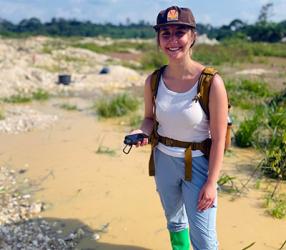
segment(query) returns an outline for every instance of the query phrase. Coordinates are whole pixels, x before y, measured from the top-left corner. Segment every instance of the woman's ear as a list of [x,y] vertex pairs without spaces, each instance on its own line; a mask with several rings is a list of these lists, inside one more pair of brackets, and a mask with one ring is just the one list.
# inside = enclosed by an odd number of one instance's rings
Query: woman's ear
[[195,31],[191,32],[193,33],[193,37],[196,42],[197,36],[197,32]]
[[191,30],[191,35],[192,43],[190,47],[191,48],[192,48],[196,41],[197,37],[197,32],[193,30]]

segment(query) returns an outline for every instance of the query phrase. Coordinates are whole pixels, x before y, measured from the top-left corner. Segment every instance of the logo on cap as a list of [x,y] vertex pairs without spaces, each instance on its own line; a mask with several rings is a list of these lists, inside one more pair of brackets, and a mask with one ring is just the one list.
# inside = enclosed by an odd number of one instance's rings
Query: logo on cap
[[168,11],[167,15],[167,19],[168,23],[170,21],[177,21],[178,19],[178,15],[179,15],[177,10],[176,9],[172,9]]

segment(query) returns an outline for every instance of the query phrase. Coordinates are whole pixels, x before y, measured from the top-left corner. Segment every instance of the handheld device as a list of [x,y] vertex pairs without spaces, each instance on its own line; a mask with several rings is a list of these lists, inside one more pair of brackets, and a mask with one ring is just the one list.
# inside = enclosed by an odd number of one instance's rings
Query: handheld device
[[[124,140],[124,144],[126,145],[123,150],[124,153],[127,154],[129,153],[133,145],[135,145],[139,142],[141,142],[145,139],[143,138],[148,138],[148,135],[147,135],[143,133],[136,133],[138,134],[133,134],[125,136]],[[130,147],[127,149],[125,148]]]

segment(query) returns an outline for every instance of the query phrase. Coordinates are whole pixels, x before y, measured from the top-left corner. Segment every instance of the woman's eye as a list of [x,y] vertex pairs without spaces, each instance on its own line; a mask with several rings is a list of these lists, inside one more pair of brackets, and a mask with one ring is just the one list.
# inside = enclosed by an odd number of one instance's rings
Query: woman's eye
[[184,36],[185,32],[181,31],[179,31],[175,33],[176,37],[180,37]]
[[170,37],[170,33],[168,32],[165,32],[161,33],[161,35],[163,38],[167,38]]

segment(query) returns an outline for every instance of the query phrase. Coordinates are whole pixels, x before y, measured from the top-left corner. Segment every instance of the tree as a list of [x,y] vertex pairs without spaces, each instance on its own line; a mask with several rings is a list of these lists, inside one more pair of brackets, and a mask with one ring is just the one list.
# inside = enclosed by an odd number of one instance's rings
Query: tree
[[234,19],[229,25],[229,26],[232,31],[236,31],[241,29],[242,28],[246,26],[246,25],[242,20],[238,19]]
[[268,3],[262,6],[261,11],[260,9],[260,13],[258,17],[258,23],[267,23],[269,19],[269,18],[272,14],[273,3],[269,2],[271,3]]

